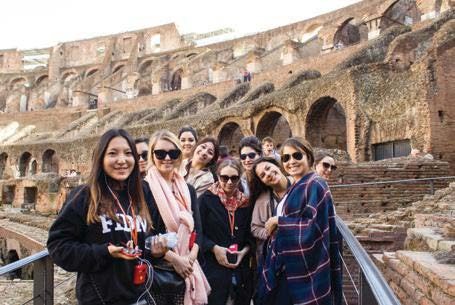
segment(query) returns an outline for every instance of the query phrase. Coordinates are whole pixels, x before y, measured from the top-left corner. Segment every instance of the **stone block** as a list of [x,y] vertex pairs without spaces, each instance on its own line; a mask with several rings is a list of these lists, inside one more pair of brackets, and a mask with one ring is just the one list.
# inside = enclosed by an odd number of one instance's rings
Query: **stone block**
[[435,304],[442,305],[451,305],[455,304],[455,298],[454,296],[450,296],[446,294],[440,290],[438,289],[434,289],[436,290],[433,290],[431,297]]

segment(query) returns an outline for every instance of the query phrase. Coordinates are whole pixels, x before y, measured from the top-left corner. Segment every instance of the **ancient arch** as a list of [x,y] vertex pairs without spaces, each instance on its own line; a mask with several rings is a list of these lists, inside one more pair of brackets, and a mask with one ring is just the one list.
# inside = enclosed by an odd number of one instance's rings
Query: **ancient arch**
[[7,161],[8,157],[7,153],[3,153],[1,154],[0,155],[0,179],[3,179],[3,175],[6,168]]
[[29,171],[31,163],[32,156],[31,153],[27,152],[25,152],[20,156],[19,161],[19,176],[21,177],[25,177]]
[[415,0],[398,0],[389,6],[384,13],[381,19],[380,26],[380,31],[383,32],[388,28],[395,25],[410,25],[419,21],[421,17],[421,13],[418,8]]
[[116,66],[115,66],[112,71],[112,73],[115,73],[121,69],[125,67],[125,66],[124,64],[120,64]]
[[197,55],[197,53],[191,53],[185,56],[188,58],[189,58],[193,57]]
[[178,69],[177,72],[176,70],[172,76],[170,86],[171,90],[181,90],[182,80],[183,69]]
[[35,83],[36,86],[40,86],[41,84],[45,84],[45,83],[48,79],[48,75],[46,74],[44,74],[36,78]]
[[339,102],[335,99],[328,96],[320,98],[312,104],[308,112],[305,125],[305,131],[306,139],[315,147],[323,148],[347,150],[347,127],[345,111]]
[[50,172],[54,173],[58,173],[58,166],[59,161],[55,151],[52,149],[48,149],[43,153],[42,162],[42,172],[45,173],[50,173]]
[[292,136],[292,132],[289,123],[283,115],[278,112],[274,111],[270,111],[265,113],[260,119],[256,129],[256,136],[261,140],[266,137],[269,136],[273,138],[276,146],[281,144],[288,138]]
[[38,165],[36,160],[34,160],[31,162],[30,169],[30,175],[36,175],[37,173],[37,171]]
[[27,83],[27,80],[23,77],[20,77],[13,79],[9,82],[9,86],[8,86],[10,90],[14,90],[19,89],[19,88]]
[[61,77],[61,81],[63,85],[64,84],[68,83],[72,80],[76,78],[78,75],[79,74],[74,71],[68,71],[64,73],[63,73]]
[[334,36],[333,42],[334,48],[340,48],[354,44],[360,42],[361,34],[360,36],[360,31],[358,26],[354,24],[354,19],[351,17],[343,22],[339,27]]
[[149,59],[144,61],[139,65],[138,72],[141,74],[145,72],[146,72],[147,69],[152,65],[153,61],[152,59]]
[[241,128],[237,123],[233,122],[229,122],[222,127],[219,133],[218,138],[220,145],[224,145],[227,146],[229,151],[235,152],[237,155],[239,146],[238,147],[240,140],[245,136],[242,132]]
[[94,68],[87,70],[87,72],[85,74],[85,76],[86,78],[90,76],[91,75],[92,75],[98,71],[98,68]]

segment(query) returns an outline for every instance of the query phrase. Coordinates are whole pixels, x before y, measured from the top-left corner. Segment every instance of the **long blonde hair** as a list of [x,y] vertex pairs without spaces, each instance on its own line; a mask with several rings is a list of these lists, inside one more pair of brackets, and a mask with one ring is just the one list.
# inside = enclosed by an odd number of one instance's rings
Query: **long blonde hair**
[[[176,135],[173,133],[167,130],[159,130],[152,134],[150,138],[149,144],[148,159],[149,164],[151,164],[155,165],[153,159],[153,152],[155,148],[158,141],[160,140],[164,140],[169,142],[175,145],[175,147],[181,151],[182,151],[182,147],[180,142]],[[181,163],[183,159],[183,154],[181,153],[175,164],[176,167],[180,166]]]

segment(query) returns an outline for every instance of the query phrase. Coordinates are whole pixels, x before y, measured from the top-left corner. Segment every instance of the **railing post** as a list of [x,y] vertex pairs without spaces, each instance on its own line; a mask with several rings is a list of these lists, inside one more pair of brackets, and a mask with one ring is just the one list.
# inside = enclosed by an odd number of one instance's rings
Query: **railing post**
[[360,281],[359,294],[359,305],[378,305],[378,303],[372,291],[370,286],[367,281],[361,269],[359,270],[360,274],[360,278],[359,276]]
[[430,184],[430,190],[432,196],[433,194],[434,196],[435,192],[434,180],[429,180]]
[[34,272],[33,291],[34,305],[53,305],[54,301],[54,268],[53,263],[49,256],[47,256],[35,262],[34,263]]

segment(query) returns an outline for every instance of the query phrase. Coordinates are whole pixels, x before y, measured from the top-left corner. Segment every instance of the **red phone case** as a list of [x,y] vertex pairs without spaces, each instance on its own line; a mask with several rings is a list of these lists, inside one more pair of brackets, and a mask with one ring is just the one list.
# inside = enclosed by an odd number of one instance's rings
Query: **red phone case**
[[191,250],[194,245],[194,244],[196,240],[197,234],[194,230],[191,234],[189,242],[189,250]]
[[135,265],[134,270],[133,283],[136,285],[144,284],[147,276],[147,268],[145,264]]

